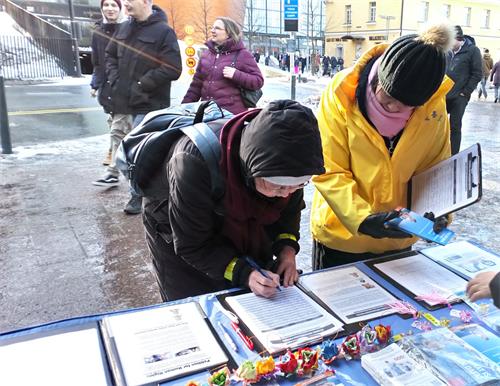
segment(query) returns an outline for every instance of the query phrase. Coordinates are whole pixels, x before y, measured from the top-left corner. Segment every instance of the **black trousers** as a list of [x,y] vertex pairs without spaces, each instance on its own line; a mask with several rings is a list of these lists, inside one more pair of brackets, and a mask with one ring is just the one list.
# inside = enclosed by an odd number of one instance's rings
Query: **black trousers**
[[312,258],[312,268],[314,271],[320,269],[334,267],[346,264],[348,264],[369,259],[382,257],[411,250],[411,247],[400,250],[395,250],[389,251],[379,254],[367,252],[368,253],[352,253],[331,249],[327,247],[315,240],[313,241]]
[[452,155],[457,154],[460,150],[461,137],[462,119],[467,105],[469,101],[470,97],[460,96],[459,96],[446,100],[446,106],[450,121],[450,129],[451,151]]

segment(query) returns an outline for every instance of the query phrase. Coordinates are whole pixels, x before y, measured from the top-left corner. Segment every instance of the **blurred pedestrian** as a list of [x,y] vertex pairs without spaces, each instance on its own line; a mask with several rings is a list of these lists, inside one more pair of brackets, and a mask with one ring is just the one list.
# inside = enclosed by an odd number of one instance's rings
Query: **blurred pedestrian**
[[322,61],[323,71],[322,76],[329,76],[330,74],[330,69],[329,71],[330,63],[330,59],[327,55],[323,56]]
[[[160,194],[156,197],[145,197],[143,217],[147,240],[162,298],[166,301],[185,298],[236,286],[250,288],[255,294],[268,297],[276,293],[281,277],[285,286],[291,286],[297,281],[296,256],[299,250],[299,235],[301,211],[305,208],[303,197],[303,187],[313,174],[319,174],[324,171],[320,137],[315,116],[310,109],[290,100],[271,101],[262,111],[255,110],[227,122],[218,136],[222,152],[220,171],[225,182],[225,195],[218,203],[212,196],[209,169],[199,152],[185,136],[164,151],[167,156],[156,179],[150,182]],[[264,269],[269,278],[264,277],[247,262],[247,255]]]
[[337,59],[336,57],[332,55],[330,60],[331,70],[331,76],[335,75],[338,69],[337,68],[338,64]]
[[[166,14],[150,0],[123,0],[123,4],[129,16],[128,20],[120,25],[112,40],[106,49],[107,82],[102,91],[102,97],[109,99],[113,114],[120,114],[122,118],[121,123],[112,129],[112,163],[108,166],[106,174],[92,183],[97,186],[110,187],[118,184],[119,171],[116,167],[116,151],[121,141],[142,119],[148,112],[161,109],[170,106],[170,93],[171,81],[178,79],[182,71],[182,65],[180,52],[175,32],[168,26]],[[123,211],[129,214],[141,214],[142,198],[131,189],[131,196]]]
[[446,98],[446,105],[449,116],[451,132],[450,134],[452,155],[457,154],[460,150],[462,119],[467,105],[473,92],[483,75],[481,54],[472,37],[464,34],[462,29],[458,24],[455,28],[456,33],[454,45],[448,54],[447,74],[454,82],[454,86],[449,92]]
[[493,61],[489,53],[489,49],[484,49],[484,53],[482,59],[482,64],[483,76],[480,81],[479,86],[478,95],[478,99],[479,101],[481,97],[483,94],[486,101],[487,97],[487,92],[486,88],[489,76],[493,67]]
[[235,114],[248,110],[241,96],[241,88],[257,90],[263,87],[264,79],[254,57],[245,47],[241,39],[241,30],[235,21],[227,17],[217,17],[211,29],[211,38],[205,43],[208,49],[202,54],[192,81],[181,103],[195,102],[201,100],[213,100],[221,107]]
[[[352,67],[336,74],[322,95],[318,113],[318,121],[321,134],[326,173],[312,178],[316,188],[311,209],[311,229],[313,236],[313,268],[317,269],[345,264],[408,249],[418,240],[403,231],[386,227],[385,222],[399,215],[398,208],[407,206],[408,183],[414,174],[427,169],[450,156],[449,123],[446,118],[445,97],[453,82],[445,76],[446,54],[453,40],[453,28],[448,25],[435,25],[420,34],[402,36],[390,44],[378,44],[361,56]],[[438,221],[444,227],[443,218]]]
[[[96,22],[92,34],[92,38],[91,42],[93,71],[90,85],[91,89],[90,93],[92,97],[97,97],[107,80],[105,62],[105,49],[115,32],[118,23],[123,22],[123,17],[121,0],[101,0],[100,6],[102,17],[100,21]],[[119,118],[113,123],[113,115],[107,99],[98,97],[98,100],[106,113],[109,114],[107,122],[111,132],[113,124],[120,121]],[[111,137],[110,139],[110,146],[107,155],[102,163],[106,166],[111,163],[112,150]]]
[[490,81],[493,83],[494,89],[494,103],[496,103],[500,101],[500,96],[499,92],[500,84],[500,60],[494,64],[494,65],[492,69],[490,77]]

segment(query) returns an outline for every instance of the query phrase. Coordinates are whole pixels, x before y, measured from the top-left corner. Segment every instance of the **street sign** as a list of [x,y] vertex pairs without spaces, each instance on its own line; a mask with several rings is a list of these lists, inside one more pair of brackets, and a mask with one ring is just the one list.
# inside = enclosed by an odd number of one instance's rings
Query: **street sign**
[[191,68],[195,67],[196,64],[196,60],[194,58],[190,57],[186,59],[186,65]]
[[193,75],[195,74],[195,69],[193,68],[189,68],[188,70],[188,74],[192,76]]
[[194,47],[188,46],[187,48],[186,46],[185,52],[187,56],[193,56],[195,55],[195,51]]
[[194,38],[191,36],[187,36],[184,38],[184,42],[185,42],[187,46],[192,46],[194,43]]
[[287,32],[298,32],[298,28],[299,8],[298,0],[283,0],[284,10],[284,30]]
[[186,25],[184,28],[184,32],[188,35],[190,35],[194,33],[194,27],[191,25]]

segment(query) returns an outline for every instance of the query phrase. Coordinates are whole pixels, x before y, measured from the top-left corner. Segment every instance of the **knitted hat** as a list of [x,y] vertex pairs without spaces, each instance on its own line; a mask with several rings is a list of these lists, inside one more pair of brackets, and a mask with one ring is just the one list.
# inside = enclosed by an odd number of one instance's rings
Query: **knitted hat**
[[[121,0],[113,0],[118,6],[120,10],[122,9],[122,5]],[[100,4],[101,10],[103,6],[103,4],[105,0],[101,0]]]
[[446,52],[450,49],[454,34],[451,27],[445,24],[441,24],[430,27],[419,35],[415,34],[403,36],[395,40],[384,53],[378,71],[379,83],[386,93],[400,102],[409,106],[422,106],[438,90],[445,74],[446,66]]

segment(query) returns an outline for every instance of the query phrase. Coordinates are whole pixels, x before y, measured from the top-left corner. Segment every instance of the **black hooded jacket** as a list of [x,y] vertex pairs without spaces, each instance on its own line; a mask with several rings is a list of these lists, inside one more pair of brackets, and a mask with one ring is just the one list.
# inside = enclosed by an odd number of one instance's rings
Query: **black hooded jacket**
[[101,97],[109,99],[113,113],[134,114],[142,114],[170,106],[170,93],[171,81],[178,79],[182,71],[182,66],[180,52],[175,32],[167,24],[166,14],[158,6],[153,6],[153,13],[146,21],[141,22],[131,19],[121,24],[115,34],[115,39],[106,47],[106,70],[108,81]]
[[[199,151],[187,137],[181,137],[169,150],[162,168],[155,179],[154,184],[160,187],[157,197],[145,197],[144,216],[146,231],[154,229],[162,236],[149,233],[147,238],[154,261],[169,261],[170,274],[177,269],[183,274],[200,275],[211,283],[207,292],[246,284],[250,271],[239,258],[235,268],[232,283],[224,279],[225,270],[229,263],[240,254],[231,241],[223,235],[224,216],[217,214],[221,204],[214,201],[211,195],[209,171]],[[241,141],[240,158],[234,160],[242,170],[242,179],[248,181],[257,176],[300,176],[324,172],[319,131],[313,113],[307,121],[294,119],[294,115],[283,111],[286,103],[298,104],[291,101],[274,101],[246,127]],[[298,240],[300,236],[300,212],[304,209],[303,190],[299,189],[292,194],[276,222],[265,227],[268,249],[264,256],[255,257],[269,269],[272,262],[272,256],[277,255],[285,245],[290,245],[298,251],[299,247],[296,241],[285,242],[277,236],[285,234],[293,235]],[[184,284],[182,278],[176,279],[175,274],[169,280],[174,283],[176,288],[182,288]],[[191,288],[186,292],[192,295],[197,293],[197,289]],[[171,251],[169,257],[165,255],[169,247]],[[226,193],[228,186],[233,181],[226,181]],[[166,239],[169,246],[161,245]],[[273,124],[272,129],[267,129],[269,124]],[[172,263],[181,259],[182,263]],[[253,190],[253,184],[247,188]],[[277,163],[282,167],[276,168]]]
[[482,57],[479,49],[475,44],[475,40],[471,37],[467,35],[464,35],[465,41],[462,47],[458,53],[454,54],[450,51],[447,57],[447,69],[446,73],[455,83],[453,87],[447,95],[447,99],[457,98],[461,92],[465,97],[469,98],[472,93],[481,79],[483,74],[482,69]]

